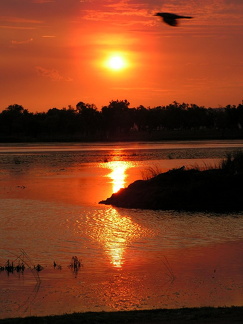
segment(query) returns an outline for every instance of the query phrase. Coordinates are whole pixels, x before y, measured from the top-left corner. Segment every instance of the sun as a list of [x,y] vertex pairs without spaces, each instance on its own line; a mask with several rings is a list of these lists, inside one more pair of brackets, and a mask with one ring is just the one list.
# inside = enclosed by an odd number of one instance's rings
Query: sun
[[111,70],[115,71],[119,71],[122,70],[127,67],[127,63],[125,58],[121,55],[117,55],[112,55],[107,59],[106,63],[106,67]]

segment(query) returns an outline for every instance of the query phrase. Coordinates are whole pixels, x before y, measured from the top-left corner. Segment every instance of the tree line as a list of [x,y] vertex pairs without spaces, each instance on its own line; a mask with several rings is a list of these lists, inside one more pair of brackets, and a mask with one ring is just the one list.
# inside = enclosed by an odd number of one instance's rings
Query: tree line
[[130,103],[126,100],[111,100],[107,106],[103,106],[99,111],[94,104],[85,103],[81,101],[77,103],[76,107],[71,107],[59,109],[55,108],[50,109],[46,112],[38,112],[34,113],[30,112],[22,106],[17,104],[13,104],[2,110],[0,114],[0,141],[4,142],[13,141],[49,141],[54,140],[67,141],[71,140],[82,141],[127,140],[152,140],[195,138],[242,138],[243,132],[243,104],[236,105],[229,105],[219,108],[207,108],[193,104],[179,103],[175,101],[169,105],[161,106],[157,106],[152,108],[141,106],[134,108],[129,107]]

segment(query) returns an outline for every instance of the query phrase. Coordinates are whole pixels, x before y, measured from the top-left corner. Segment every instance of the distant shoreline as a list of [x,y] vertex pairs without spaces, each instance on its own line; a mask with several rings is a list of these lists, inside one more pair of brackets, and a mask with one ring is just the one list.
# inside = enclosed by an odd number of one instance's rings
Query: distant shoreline
[[144,140],[148,141],[165,140],[228,139],[243,139],[243,104],[236,105],[227,105],[226,107],[214,108],[199,106],[195,104],[181,103],[174,101],[171,104],[153,107],[129,107],[130,103],[126,100],[111,100],[108,106],[103,106],[99,111],[95,105],[82,102],[77,103],[76,108],[70,106],[62,109],[52,108],[45,112],[31,113],[21,105],[16,104],[10,105],[0,112],[0,142],[21,142],[76,141],[84,142],[105,141],[133,141]]
[[209,130],[203,129],[188,130],[182,129],[184,130],[162,130],[147,132],[149,131],[142,131],[116,135],[114,134],[107,138],[103,136],[98,136],[94,135],[84,136],[78,134],[72,135],[59,135],[61,134],[53,135],[55,134],[49,136],[44,134],[35,137],[31,136],[25,136],[21,134],[16,135],[12,135],[6,136],[0,135],[0,143],[4,144],[17,143],[36,143],[41,142],[46,143],[53,142],[60,143],[64,143],[91,142],[89,143],[100,142],[108,143],[117,142],[157,141],[187,141],[193,140],[197,141],[204,140],[243,140],[243,135],[242,130],[217,129],[213,129]]
[[82,323],[97,324],[119,324],[123,323],[136,324],[182,324],[192,323],[201,324],[224,324],[241,323],[243,316],[243,307],[233,307],[221,307],[217,308],[211,307],[191,308],[173,309],[157,309],[153,310],[131,311],[105,312],[97,312],[77,313],[52,316],[32,317],[5,319],[0,319],[0,324],[15,324],[19,323],[24,324],[33,324],[31,323],[39,324],[43,323],[48,324],[62,324],[67,323],[78,324]]

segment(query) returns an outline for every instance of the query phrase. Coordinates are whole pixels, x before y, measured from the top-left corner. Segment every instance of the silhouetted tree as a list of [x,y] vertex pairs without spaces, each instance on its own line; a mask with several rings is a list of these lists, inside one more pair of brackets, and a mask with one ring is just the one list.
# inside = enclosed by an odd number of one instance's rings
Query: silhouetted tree
[[147,110],[144,106],[140,105],[136,110],[134,115],[135,115],[134,121],[138,128],[138,131],[143,131],[147,130],[148,109]]
[[4,134],[10,135],[14,134],[18,135],[26,133],[25,132],[25,124],[26,118],[29,114],[27,109],[25,109],[20,105],[16,104],[8,106],[5,110],[2,111],[1,116],[1,129]]
[[54,107],[45,112],[31,113],[21,105],[15,104],[9,106],[0,113],[0,139],[17,141],[24,140],[63,140],[67,139],[86,140],[120,139],[129,138],[130,131],[136,129],[138,133],[148,131],[147,139],[151,139],[151,132],[156,132],[156,139],[163,139],[163,133],[169,130],[170,134],[176,130],[183,134],[183,130],[191,130],[195,131],[201,129],[212,131],[213,130],[217,131],[220,136],[228,135],[240,138],[243,136],[243,103],[237,106],[233,105],[229,105],[221,108],[206,108],[195,104],[179,103],[175,101],[168,105],[163,105],[151,108],[146,108],[141,105],[136,108],[130,108],[130,103],[126,100],[111,100],[108,106],[103,106],[99,112],[94,104],[88,104],[81,101],[77,103],[75,108],[71,107],[59,109]]
[[243,104],[239,104],[241,105],[238,105],[237,109],[238,115],[238,125],[237,125],[239,129],[243,130]]
[[129,132],[129,130],[133,127],[134,123],[134,115],[132,110],[131,112],[129,108],[130,103],[126,100],[122,100],[120,101],[118,100],[114,101],[114,100],[110,102],[108,106],[106,106],[102,107],[102,111],[103,121],[105,128],[107,132],[107,136],[123,134]]
[[101,125],[101,121],[100,112],[98,112],[96,106],[93,104],[88,104],[83,102],[79,102],[76,106],[76,110],[78,114],[79,125],[80,129],[79,130],[85,138],[90,137],[96,138],[95,137],[100,133]]

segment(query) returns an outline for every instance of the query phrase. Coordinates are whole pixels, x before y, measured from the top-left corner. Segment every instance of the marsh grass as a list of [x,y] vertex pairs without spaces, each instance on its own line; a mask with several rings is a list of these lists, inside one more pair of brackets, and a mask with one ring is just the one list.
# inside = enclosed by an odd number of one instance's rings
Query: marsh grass
[[243,151],[235,151],[233,152],[227,153],[225,158],[222,159],[218,164],[210,165],[204,162],[202,166],[200,166],[197,164],[192,165],[191,168],[201,171],[211,170],[216,169],[220,169],[224,171],[229,174],[232,174],[243,173]]
[[14,259],[10,261],[9,258],[7,261],[4,266],[0,266],[0,271],[6,271],[9,276],[10,273],[19,272],[24,272],[26,268],[30,270],[33,275],[39,284],[40,280],[38,273],[42,267],[38,264],[36,267],[32,262],[32,261],[26,252],[22,249],[20,249],[20,254],[16,255],[15,253],[9,252],[9,253],[13,255]]
[[196,163],[195,163],[190,166],[185,168],[187,170],[193,169],[199,171],[204,171],[209,170],[218,169],[220,168],[220,164],[209,164],[204,161],[203,160],[202,165],[200,165]]
[[[183,167],[178,169],[183,170],[188,170],[192,169],[200,171],[212,170],[216,169],[220,169],[226,172],[227,173],[232,174],[243,173],[243,151],[236,151],[228,153],[227,153],[225,158],[222,159],[219,163],[212,165],[213,164],[208,164],[204,161],[201,166],[199,164],[195,163],[188,167]],[[162,171],[159,167],[158,165],[153,165],[146,168],[142,171],[141,170],[142,179],[144,180],[148,180],[155,177],[160,174],[162,173]]]
[[144,180],[148,180],[152,178],[153,178],[158,175],[162,172],[160,168],[156,165],[155,165],[145,168],[142,172],[141,170],[142,179]]
[[34,265],[29,255],[22,249],[20,249],[20,253],[18,254],[9,251],[5,251],[13,256],[13,260],[8,259],[4,266],[0,266],[0,272],[6,272],[8,276],[13,275],[17,273],[20,276],[21,273],[21,278],[24,278],[24,273],[27,268],[31,273],[36,282],[34,286],[33,287],[33,291],[32,291],[28,294],[23,293],[23,300],[20,304],[18,308],[18,310],[22,310],[23,314],[27,313],[30,308],[30,306],[35,300],[38,294],[41,284],[41,280],[39,274],[39,273],[43,268],[40,264]]
[[236,151],[227,154],[225,159],[222,160],[219,167],[226,172],[230,174],[234,174],[243,173],[243,151]]
[[167,271],[166,274],[170,279],[170,282],[173,283],[176,278],[172,269],[168,260],[166,256],[164,256],[164,258],[163,263]]

